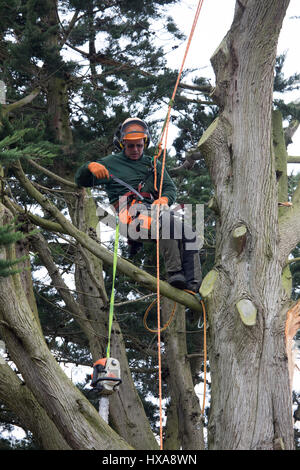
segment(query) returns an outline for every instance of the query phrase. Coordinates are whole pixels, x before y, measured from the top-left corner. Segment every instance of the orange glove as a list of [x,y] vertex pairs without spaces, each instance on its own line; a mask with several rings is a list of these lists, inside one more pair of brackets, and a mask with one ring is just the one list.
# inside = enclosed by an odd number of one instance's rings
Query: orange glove
[[96,162],[90,162],[88,166],[89,171],[95,176],[100,179],[106,178],[109,179],[109,173],[106,167],[103,165]]
[[163,196],[153,202],[152,205],[168,205],[168,197],[163,197]]

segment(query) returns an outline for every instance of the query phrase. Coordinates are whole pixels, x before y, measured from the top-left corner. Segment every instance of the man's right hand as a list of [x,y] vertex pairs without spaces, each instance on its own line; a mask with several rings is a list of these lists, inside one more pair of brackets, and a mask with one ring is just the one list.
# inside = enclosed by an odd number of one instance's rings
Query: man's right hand
[[88,166],[89,171],[95,176],[100,179],[104,179],[105,178],[109,179],[109,173],[106,167],[103,165],[96,162],[90,162]]

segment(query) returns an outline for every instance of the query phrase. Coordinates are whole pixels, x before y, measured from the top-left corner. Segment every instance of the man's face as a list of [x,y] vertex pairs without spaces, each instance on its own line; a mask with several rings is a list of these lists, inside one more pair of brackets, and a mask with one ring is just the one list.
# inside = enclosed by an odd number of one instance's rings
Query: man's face
[[136,140],[130,140],[124,141],[124,150],[125,154],[129,159],[133,160],[137,160],[142,156],[144,148],[144,139],[138,139]]

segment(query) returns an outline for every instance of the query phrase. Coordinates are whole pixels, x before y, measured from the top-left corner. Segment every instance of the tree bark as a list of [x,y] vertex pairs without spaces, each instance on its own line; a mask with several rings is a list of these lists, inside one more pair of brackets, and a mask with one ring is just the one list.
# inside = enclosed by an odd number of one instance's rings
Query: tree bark
[[[278,182],[278,202],[288,202],[288,186],[287,163],[288,158],[283,127],[283,120],[281,112],[278,110],[274,110],[272,114],[272,136],[275,159],[276,171],[276,178]],[[288,297],[290,298],[292,293],[292,276],[289,264],[285,264],[282,271],[282,284]],[[289,213],[290,208],[278,206],[278,211],[279,219]]]
[[[273,76],[278,36],[289,0],[279,1],[244,0],[236,3],[235,15],[231,28],[212,58],[212,62],[216,75],[216,85],[214,96],[221,109],[219,117],[206,132],[199,142],[199,149],[204,154],[215,189],[215,196],[219,210],[217,233],[215,267],[204,280],[201,288],[208,310],[209,332],[209,357],[212,377],[211,408],[209,423],[209,449],[273,449],[274,443],[280,440],[286,449],[293,449],[293,424],[284,331],[287,297],[281,286],[281,271],[279,243],[276,173],[274,154],[271,143],[271,123]],[[238,230],[242,225],[247,231]]]
[[[186,329],[185,308],[179,305],[176,309],[174,317],[168,328],[163,333],[163,338],[165,350],[164,356],[168,370],[168,384],[173,396],[178,422],[178,435],[180,446],[183,450],[204,450],[203,422],[201,416],[201,411],[199,401],[194,389],[190,363],[187,356]],[[173,303],[164,298],[162,308],[162,321],[164,325],[167,322],[173,307]]]
[[29,429],[43,450],[71,450],[71,449],[59,432],[53,422],[48,416],[44,409],[40,406],[34,396],[25,384],[19,379],[14,371],[10,368],[8,364],[4,364],[0,363],[0,399],[10,410],[14,412],[25,429]]

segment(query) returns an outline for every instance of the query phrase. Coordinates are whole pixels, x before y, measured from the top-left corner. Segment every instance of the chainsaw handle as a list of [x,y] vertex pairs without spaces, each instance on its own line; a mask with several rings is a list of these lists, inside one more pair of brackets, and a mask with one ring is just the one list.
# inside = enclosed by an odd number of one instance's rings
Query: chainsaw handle
[[93,387],[95,387],[98,381],[102,379],[98,379],[98,376],[100,372],[105,372],[105,367],[103,365],[99,364],[95,364],[93,368],[93,371],[91,385]]
[[93,384],[95,384],[95,386],[98,382],[105,381],[112,381],[119,382],[114,386],[117,386],[122,383],[122,380],[118,378],[114,377],[101,377],[99,378],[94,381],[93,380]]

